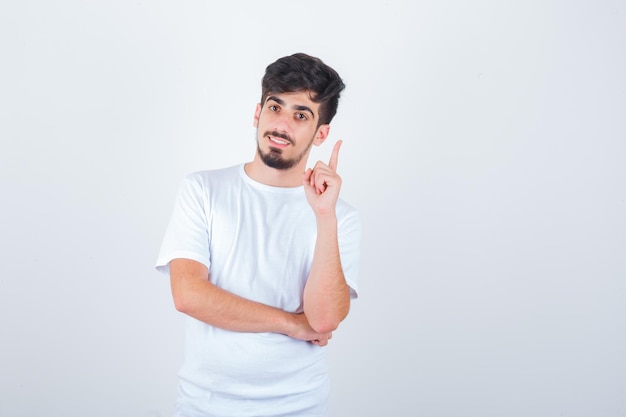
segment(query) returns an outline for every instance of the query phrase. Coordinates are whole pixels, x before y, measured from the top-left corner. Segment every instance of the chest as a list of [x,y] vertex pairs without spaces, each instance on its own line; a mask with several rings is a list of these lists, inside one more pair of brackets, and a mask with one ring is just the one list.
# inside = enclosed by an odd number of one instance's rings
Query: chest
[[216,199],[210,203],[210,212],[207,216],[210,240],[211,275],[216,285],[247,298],[286,309],[295,310],[299,308],[301,296],[311,267],[316,237],[316,227],[315,218],[304,196],[262,195],[244,192],[230,192],[223,198]]

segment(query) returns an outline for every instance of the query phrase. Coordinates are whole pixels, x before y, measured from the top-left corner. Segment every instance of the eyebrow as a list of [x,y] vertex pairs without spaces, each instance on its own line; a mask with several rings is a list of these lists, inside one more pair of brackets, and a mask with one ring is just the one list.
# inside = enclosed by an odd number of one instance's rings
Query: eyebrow
[[[301,105],[298,105],[294,106],[294,109],[300,111],[305,111],[310,113],[313,119],[315,119],[315,115],[312,109],[307,106]],[[270,96],[266,99],[266,103],[271,100],[274,101],[280,105],[283,106],[285,105],[285,101],[275,96]]]

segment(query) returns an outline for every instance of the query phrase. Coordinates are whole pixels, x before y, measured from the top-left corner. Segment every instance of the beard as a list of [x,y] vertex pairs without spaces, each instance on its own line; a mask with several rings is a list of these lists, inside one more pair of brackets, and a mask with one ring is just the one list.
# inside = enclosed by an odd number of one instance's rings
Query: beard
[[[257,139],[257,152],[260,158],[268,167],[280,170],[288,170],[300,163],[304,157],[308,154],[309,150],[312,146],[313,140],[310,141],[308,145],[300,154],[293,158],[284,158],[282,154],[284,150],[270,146],[269,151],[264,153],[259,146],[259,140]],[[276,132],[267,132],[262,136],[265,137],[269,135],[282,138],[290,142],[293,147],[295,145],[295,141],[288,135]],[[257,137],[258,139],[258,131],[257,133]]]

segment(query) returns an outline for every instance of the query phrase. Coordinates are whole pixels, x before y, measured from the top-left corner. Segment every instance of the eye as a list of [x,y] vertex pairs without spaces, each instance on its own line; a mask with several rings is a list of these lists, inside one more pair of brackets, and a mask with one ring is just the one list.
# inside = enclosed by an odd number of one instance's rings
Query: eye
[[279,109],[277,105],[271,105],[267,107],[269,108],[269,110],[273,112],[279,111],[277,110]]
[[303,113],[296,113],[296,118],[300,120],[306,120],[309,118]]

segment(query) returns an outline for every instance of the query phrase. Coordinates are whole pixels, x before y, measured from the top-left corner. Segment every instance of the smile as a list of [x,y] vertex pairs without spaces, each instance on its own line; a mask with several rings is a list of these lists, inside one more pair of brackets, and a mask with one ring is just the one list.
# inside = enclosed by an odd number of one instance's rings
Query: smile
[[284,147],[290,144],[290,142],[285,140],[279,139],[275,137],[271,136],[268,136],[269,141],[273,144],[280,147]]

